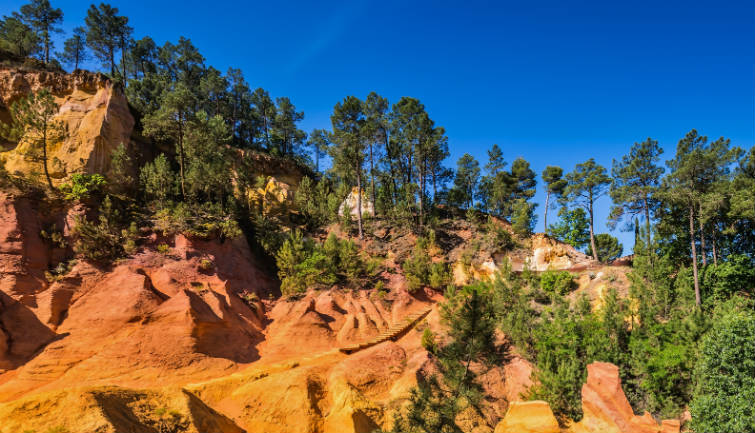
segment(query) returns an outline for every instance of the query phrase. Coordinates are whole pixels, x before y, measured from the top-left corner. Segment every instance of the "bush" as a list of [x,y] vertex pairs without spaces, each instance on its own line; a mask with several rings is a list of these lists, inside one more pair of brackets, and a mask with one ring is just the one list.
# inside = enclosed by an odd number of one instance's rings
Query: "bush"
[[75,253],[93,262],[109,262],[126,255],[126,245],[134,245],[138,235],[138,230],[136,224],[132,222],[128,228],[120,228],[124,225],[119,211],[113,206],[111,198],[107,195],[99,209],[99,216],[97,222],[88,221],[85,217],[77,217],[74,232],[76,239],[74,246]]
[[437,344],[435,340],[435,336],[433,332],[429,328],[425,328],[421,340],[421,344],[423,348],[429,352],[434,354],[437,349]]
[[419,238],[417,243],[414,248],[410,257],[403,263],[402,267],[409,286],[409,291],[415,291],[419,289],[423,286],[428,286],[436,290],[443,289],[451,283],[451,275],[449,269],[448,264],[444,262],[433,262],[428,251],[436,248],[433,237],[430,241],[424,238]]
[[714,300],[719,302],[727,300],[737,292],[743,292],[751,296],[755,294],[755,266],[750,258],[744,255],[731,255],[725,260],[716,265],[709,265],[702,270],[702,285],[704,292]]
[[352,241],[339,239],[335,234],[331,234],[324,244],[320,245],[309,239],[305,239],[299,230],[294,230],[275,255],[278,268],[278,275],[281,280],[281,290],[284,295],[290,295],[303,292],[308,288],[318,284],[327,285],[352,282],[364,276],[367,271],[367,267],[356,246]]
[[[595,240],[598,260],[603,263],[607,263],[621,256],[623,252],[623,245],[619,242],[617,238],[609,234],[595,234]],[[587,256],[592,256],[592,249],[589,243],[586,252]]]
[[576,286],[573,275],[567,271],[557,271],[549,270],[544,272],[540,276],[540,287],[547,292],[554,294],[563,296],[575,288]]
[[181,202],[174,205],[169,205],[158,211],[155,216],[155,229],[161,232],[165,236],[178,233],[182,233],[189,236],[207,239],[232,239],[242,235],[241,230],[231,214],[227,212],[218,204],[208,202],[202,205],[197,205]]
[[76,173],[71,176],[70,181],[63,184],[59,187],[66,200],[82,200],[101,192],[107,182],[103,176],[99,174],[86,174]]
[[719,318],[711,330],[702,340],[700,357],[695,368],[696,383],[690,409],[692,416],[692,428],[698,433],[717,432],[732,432],[751,433],[755,432],[755,362],[755,315],[749,308],[742,311],[731,311]]

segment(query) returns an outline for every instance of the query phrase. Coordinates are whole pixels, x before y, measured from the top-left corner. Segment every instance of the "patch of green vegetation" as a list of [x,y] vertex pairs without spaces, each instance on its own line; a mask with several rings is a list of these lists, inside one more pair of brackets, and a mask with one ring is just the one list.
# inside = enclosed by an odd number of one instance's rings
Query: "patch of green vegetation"
[[572,274],[567,271],[560,271],[548,270],[540,274],[540,287],[548,293],[562,296],[570,292],[577,287]]

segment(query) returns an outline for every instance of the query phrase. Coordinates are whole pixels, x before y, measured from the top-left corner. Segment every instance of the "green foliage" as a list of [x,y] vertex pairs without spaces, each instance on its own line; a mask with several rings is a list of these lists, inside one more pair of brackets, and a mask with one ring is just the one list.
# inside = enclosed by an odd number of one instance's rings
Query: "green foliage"
[[71,200],[78,201],[86,199],[101,192],[102,189],[107,183],[104,177],[99,174],[88,174],[74,173],[71,177],[69,182],[62,184],[59,188],[63,194],[66,200]]
[[[86,40],[87,44],[97,59],[110,68],[110,75],[116,78],[116,67],[115,54],[119,48],[124,48],[124,42],[128,40],[133,29],[128,26],[128,17],[118,15],[118,9],[107,4],[101,2],[99,6],[90,5],[85,18],[86,28]],[[123,77],[126,71],[120,71]]]
[[528,202],[525,198],[519,198],[514,203],[512,207],[512,213],[511,218],[512,228],[516,234],[523,236],[527,236],[531,234],[537,221],[537,216],[535,213],[535,209],[538,204]]
[[291,295],[304,292],[308,288],[318,285],[328,285],[353,282],[367,274],[367,266],[356,246],[352,241],[339,239],[335,234],[331,234],[322,245],[304,237],[299,230],[294,230],[284,242],[275,255],[278,271],[278,275],[281,281],[281,292],[285,295]]
[[449,202],[454,205],[468,210],[474,206],[474,199],[477,193],[477,189],[480,173],[479,163],[474,157],[466,153],[457,161],[457,168],[453,186],[449,193]]
[[572,274],[567,271],[561,271],[547,270],[540,275],[540,287],[549,293],[563,296],[576,288],[576,283]]
[[611,173],[613,178],[610,188],[610,196],[614,203],[609,218],[609,224],[614,225],[621,219],[631,218],[641,213],[646,218],[646,228],[649,227],[650,222],[659,206],[657,195],[664,170],[658,163],[664,150],[658,146],[658,141],[649,138],[641,143],[634,143],[628,155],[623,156],[620,161],[614,160]]
[[[435,433],[440,432],[462,432],[455,421],[458,414],[469,408],[480,412],[484,392],[479,377],[492,367],[507,361],[509,354],[507,345],[496,345],[495,338],[496,320],[493,293],[487,285],[476,285],[457,290],[449,289],[446,294],[447,302],[441,306],[442,322],[447,330],[448,342],[441,346],[435,346],[434,353],[437,358],[438,373],[420,381],[417,387],[411,390],[408,407],[405,413],[397,415],[394,421],[393,432]],[[430,332],[424,342],[432,347],[430,340]],[[475,369],[469,368],[472,363],[476,365]]]
[[443,289],[451,282],[451,276],[448,264],[444,262],[434,262],[431,257],[429,251],[438,247],[434,245],[434,237],[430,237],[431,240],[424,238],[419,238],[413,249],[410,257],[401,265],[408,283],[410,292],[418,290],[424,286],[428,286],[436,290]]
[[72,66],[74,70],[78,70],[81,62],[88,60],[90,56],[86,48],[86,32],[84,28],[80,27],[74,28],[72,36],[64,41],[64,47],[63,51],[57,54],[58,58],[65,64]]
[[[595,237],[595,241],[598,260],[603,263],[608,263],[617,258],[620,257],[623,252],[623,245],[619,242],[617,238],[609,234],[597,234]],[[593,255],[591,246],[588,245],[586,253],[589,255]]]
[[589,241],[589,223],[586,212],[581,208],[576,208],[571,210],[566,207],[562,207],[559,211],[560,222],[555,225],[551,225],[549,229],[550,234],[557,239],[570,245],[575,248],[580,249],[586,245]]
[[548,211],[553,204],[550,200],[552,195],[553,196],[558,199],[563,193],[567,185],[567,181],[563,177],[563,168],[556,166],[547,166],[542,173],[542,179],[545,183],[546,191],[546,197],[544,217],[544,225],[547,233],[548,229],[547,219]]
[[134,191],[135,183],[134,174],[138,174],[134,165],[134,159],[130,154],[130,149],[121,142],[112,152],[110,160],[110,169],[106,177],[110,179],[109,192],[125,196],[130,194]]
[[21,17],[17,13],[10,16],[5,16],[0,22],[0,50],[10,53],[16,56],[20,59],[37,54],[41,52],[41,42],[37,34],[28,25],[24,23]]
[[161,154],[151,162],[142,167],[140,177],[141,184],[144,191],[148,198],[158,203],[160,207],[164,206],[167,200],[173,196],[175,192],[175,185],[176,181],[174,173],[170,167],[170,163],[164,154]]
[[135,241],[138,237],[138,229],[134,221],[130,225],[126,225],[126,219],[121,211],[114,206],[110,197],[106,196],[98,210],[99,215],[96,222],[89,221],[84,217],[77,217],[73,232],[75,237],[74,250],[76,254],[92,262],[107,263],[121,257],[126,254],[125,246]]
[[[755,314],[751,306],[731,310],[719,316],[709,333],[702,339],[700,357],[695,367],[695,386],[690,408],[692,416],[692,427],[695,432],[735,432],[750,433],[755,432],[755,369]],[[739,299],[739,304],[745,304]]]
[[154,228],[164,235],[182,233],[189,236],[207,239],[218,239],[222,240],[236,238],[243,235],[232,213],[226,212],[220,204],[209,202],[202,204],[188,204],[183,201],[166,206],[155,213]]
[[22,140],[29,143],[28,156],[42,162],[43,169],[49,188],[53,188],[52,182],[48,168],[48,146],[56,141],[61,141],[66,135],[66,130],[61,122],[53,118],[58,114],[59,107],[52,94],[48,90],[44,89],[11,103],[10,112],[11,122],[6,125],[0,125],[0,134],[9,140],[14,141]]
[[435,335],[429,328],[425,328],[422,335],[421,342],[422,347],[426,350],[432,354],[436,353],[437,349],[437,344],[435,340]]
[[[574,170],[566,175],[567,185],[564,190],[563,197],[563,201],[571,203],[585,210],[587,213],[591,238],[594,231],[594,214],[593,210],[595,201],[606,193],[611,182],[610,178],[606,173],[606,168],[596,163],[592,157],[583,163],[577,164]],[[596,252],[593,252],[593,259],[598,260]]]
[[[294,197],[294,202],[296,209],[300,211],[304,217],[308,228],[315,229],[337,220],[338,207],[342,201],[342,199],[337,192],[332,190],[327,181],[323,180],[316,182],[310,178],[305,176],[301,181]],[[350,209],[344,209],[344,214],[348,210],[350,216]]]
[[704,292],[704,296],[711,298],[713,303],[717,303],[725,301],[735,294],[739,292],[749,296],[755,295],[755,266],[752,258],[744,255],[731,255],[724,261],[718,263],[709,265],[702,270],[702,285]]

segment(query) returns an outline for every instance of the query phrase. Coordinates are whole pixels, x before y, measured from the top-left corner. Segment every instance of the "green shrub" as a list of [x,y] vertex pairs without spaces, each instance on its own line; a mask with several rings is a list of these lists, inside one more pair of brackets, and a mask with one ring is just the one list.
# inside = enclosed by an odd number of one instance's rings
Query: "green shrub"
[[448,264],[444,262],[433,262],[428,251],[432,249],[437,249],[433,236],[430,240],[423,238],[419,238],[413,250],[411,256],[401,265],[407,280],[410,291],[415,291],[424,286],[428,286],[436,290],[443,289],[451,282],[451,275]]
[[290,295],[304,292],[307,288],[317,285],[332,285],[336,283],[350,283],[366,275],[367,266],[356,246],[352,241],[339,239],[335,234],[331,234],[322,245],[303,237],[300,231],[295,229],[285,241],[275,256],[278,267],[278,274],[281,281],[281,290],[284,295]]
[[131,223],[128,228],[123,228],[123,218],[118,210],[113,205],[110,197],[106,196],[99,210],[99,216],[97,222],[89,221],[84,217],[77,217],[73,232],[76,239],[74,246],[75,253],[93,262],[110,262],[127,254],[126,246],[133,245],[138,237],[138,231],[135,223]]
[[155,214],[155,229],[165,236],[178,233],[182,233],[189,236],[207,239],[231,239],[241,236],[242,232],[232,214],[224,210],[221,205],[209,202],[201,205],[182,202],[172,205],[167,205]]
[[201,259],[199,262],[198,266],[199,270],[206,272],[211,270],[212,269],[214,265],[212,261],[208,259]]
[[102,191],[102,189],[107,183],[104,177],[99,174],[86,174],[76,173],[71,176],[70,181],[63,184],[59,187],[66,200],[83,200]]
[[421,340],[421,344],[424,349],[431,353],[435,353],[437,346],[434,334],[429,327],[424,329],[423,334]]
[[157,246],[157,252],[164,255],[168,254],[170,251],[170,246],[164,243],[162,243]]
[[690,407],[693,430],[700,433],[713,432],[734,432],[751,433],[755,432],[755,346],[755,314],[749,307],[738,311],[730,311],[721,316],[714,324],[712,329],[702,340],[700,357],[695,367],[695,375],[696,383]]
[[557,271],[549,270],[544,272],[540,276],[540,287],[548,293],[560,295],[562,296],[573,290],[576,286],[573,275],[567,271]]

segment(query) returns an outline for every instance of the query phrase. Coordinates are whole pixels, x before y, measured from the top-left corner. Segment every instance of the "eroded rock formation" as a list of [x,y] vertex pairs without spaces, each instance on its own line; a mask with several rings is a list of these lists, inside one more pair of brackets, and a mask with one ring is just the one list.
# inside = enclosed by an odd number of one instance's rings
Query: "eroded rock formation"
[[[647,412],[641,416],[635,415],[621,387],[618,367],[610,363],[594,362],[588,366],[588,378],[582,389],[583,419],[563,430],[572,433],[678,433],[680,429],[680,420],[663,420],[660,424]],[[506,415],[496,428],[495,433],[556,433],[560,431],[550,408],[546,402],[535,401],[524,403],[516,403],[511,405]]]
[[[6,123],[10,120],[8,108],[13,102],[30,93],[45,89],[52,93],[60,107],[55,120],[63,122],[67,136],[62,140],[53,140],[49,145],[49,168],[52,179],[57,183],[76,172],[97,173],[106,173],[109,168],[110,155],[119,144],[129,145],[134,123],[126,98],[122,91],[103,75],[80,71],[70,74],[42,71],[25,71],[13,68],[0,68],[0,122]],[[40,161],[33,157],[29,142],[21,138],[20,143],[5,143],[1,156],[9,173],[42,173]]]

